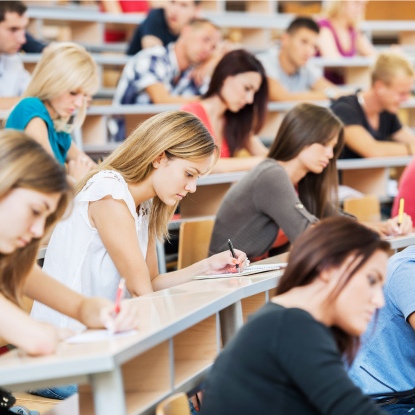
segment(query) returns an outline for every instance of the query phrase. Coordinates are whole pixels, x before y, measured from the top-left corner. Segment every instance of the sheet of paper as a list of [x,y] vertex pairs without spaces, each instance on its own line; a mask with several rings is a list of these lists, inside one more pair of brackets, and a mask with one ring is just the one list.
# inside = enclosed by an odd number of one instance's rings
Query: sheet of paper
[[65,340],[66,343],[75,344],[96,342],[104,340],[114,339],[131,335],[137,333],[137,330],[133,330],[117,333],[113,333],[108,330],[103,329],[101,330],[87,330],[79,334],[70,337]]
[[277,264],[265,264],[251,265],[245,268],[244,271],[236,273],[215,274],[213,275],[202,275],[193,277],[193,279],[208,279],[227,278],[238,277],[249,276],[254,274],[272,271],[280,270],[286,267],[288,265],[285,263],[279,263]]

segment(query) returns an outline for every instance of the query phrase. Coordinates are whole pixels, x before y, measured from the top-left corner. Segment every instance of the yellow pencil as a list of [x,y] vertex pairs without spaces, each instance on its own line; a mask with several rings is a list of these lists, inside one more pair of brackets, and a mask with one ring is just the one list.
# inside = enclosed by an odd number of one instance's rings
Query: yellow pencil
[[399,206],[398,219],[398,226],[400,226],[401,225],[403,221],[404,207],[404,198],[400,198]]

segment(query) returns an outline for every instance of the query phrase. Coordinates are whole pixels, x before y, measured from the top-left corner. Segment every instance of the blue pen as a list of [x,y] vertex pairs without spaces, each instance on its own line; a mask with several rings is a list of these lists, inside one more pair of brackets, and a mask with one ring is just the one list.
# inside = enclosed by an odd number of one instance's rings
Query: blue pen
[[[237,257],[235,253],[233,245],[230,239],[228,239],[228,246],[231,253],[232,257],[236,259]],[[239,273],[240,269],[238,264],[235,264],[238,271]]]

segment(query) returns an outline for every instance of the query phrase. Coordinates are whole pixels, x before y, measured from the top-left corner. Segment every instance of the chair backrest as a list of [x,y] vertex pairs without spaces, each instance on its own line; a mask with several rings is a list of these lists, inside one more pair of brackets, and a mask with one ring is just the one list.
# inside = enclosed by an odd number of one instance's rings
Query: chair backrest
[[179,243],[178,254],[178,269],[182,269],[208,257],[208,250],[214,223],[214,219],[205,219],[207,220],[183,222],[180,225]]
[[353,215],[360,221],[367,222],[375,222],[381,220],[380,203],[378,197],[374,195],[366,195],[360,198],[352,198],[344,200],[344,211]]
[[165,399],[157,405],[156,411],[156,415],[190,415],[189,403],[187,395],[184,393],[177,393]]

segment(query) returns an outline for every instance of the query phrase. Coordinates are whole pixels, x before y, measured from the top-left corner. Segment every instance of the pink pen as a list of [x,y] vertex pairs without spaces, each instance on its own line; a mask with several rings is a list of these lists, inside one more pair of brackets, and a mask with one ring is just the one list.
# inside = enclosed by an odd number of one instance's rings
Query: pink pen
[[120,312],[121,299],[122,299],[125,286],[125,280],[126,279],[122,278],[119,283],[116,294],[114,310],[114,313],[117,314]]

